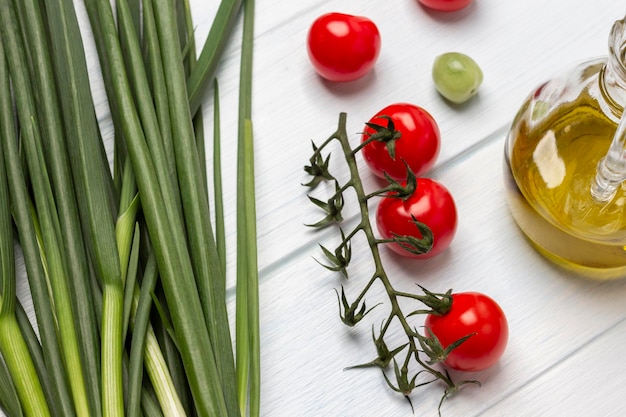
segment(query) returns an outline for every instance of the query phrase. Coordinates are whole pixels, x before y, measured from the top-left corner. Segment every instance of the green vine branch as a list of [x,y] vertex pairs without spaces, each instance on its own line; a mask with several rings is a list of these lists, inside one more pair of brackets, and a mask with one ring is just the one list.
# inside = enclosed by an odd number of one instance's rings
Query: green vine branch
[[[381,117],[387,121],[387,126],[366,124],[375,132],[353,149],[346,130],[347,114],[341,112],[337,130],[320,145],[312,144],[313,152],[304,170],[312,178],[304,185],[314,190],[320,183],[332,183],[335,191],[324,200],[308,195],[309,200],[326,214],[323,218],[308,226],[320,228],[336,225],[340,230],[341,243],[333,250],[319,244],[328,264],[317,261],[330,271],[340,272],[347,280],[352,251],[352,239],[361,234],[365,236],[374,265],[374,271],[361,292],[350,302],[342,285],[341,292],[336,291],[340,318],[344,324],[351,327],[357,325],[375,308],[383,304],[381,301],[368,309],[365,298],[376,282],[384,287],[389,305],[389,314],[381,324],[378,336],[372,325],[372,337],[377,356],[370,361],[345,368],[350,369],[371,367],[381,369],[387,385],[393,390],[402,394],[412,406],[410,396],[415,389],[440,380],[445,387],[438,409],[440,415],[443,402],[467,383],[480,384],[476,381],[455,382],[445,368],[441,370],[440,365],[451,351],[473,335],[469,335],[444,348],[428,328],[423,335],[409,321],[412,316],[420,314],[434,314],[443,315],[449,311],[452,300],[451,289],[445,293],[434,293],[420,286],[421,293],[415,294],[396,290],[384,268],[379,246],[393,242],[399,243],[412,253],[424,253],[432,249],[433,235],[429,227],[413,218],[413,222],[420,232],[421,238],[397,235],[390,239],[381,239],[376,236],[370,219],[369,200],[382,196],[405,199],[412,195],[417,185],[416,176],[407,165],[407,179],[403,185],[387,176],[387,185],[371,193],[365,191],[358,167],[356,156],[371,141],[384,141],[392,158],[395,148],[395,141],[401,137],[389,117]],[[342,211],[345,205],[344,193],[352,189],[359,204],[360,220],[348,233],[339,226],[343,220]],[[330,153],[326,148],[338,141],[351,177],[343,185],[330,171]],[[388,346],[384,338],[393,327],[396,322],[406,335],[406,341],[394,347]],[[400,305],[400,299],[417,302],[420,306],[405,314]],[[393,362],[393,372],[385,372]]]

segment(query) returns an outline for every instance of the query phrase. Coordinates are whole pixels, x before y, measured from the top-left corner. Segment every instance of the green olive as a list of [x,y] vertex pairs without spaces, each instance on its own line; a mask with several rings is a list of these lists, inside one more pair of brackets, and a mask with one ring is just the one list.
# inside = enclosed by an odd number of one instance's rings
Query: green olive
[[435,86],[438,92],[447,99],[455,103],[463,103],[476,94],[477,91],[483,80],[483,75],[482,71],[476,62],[471,58],[464,54],[456,52],[450,52],[437,56],[433,64],[432,75]]

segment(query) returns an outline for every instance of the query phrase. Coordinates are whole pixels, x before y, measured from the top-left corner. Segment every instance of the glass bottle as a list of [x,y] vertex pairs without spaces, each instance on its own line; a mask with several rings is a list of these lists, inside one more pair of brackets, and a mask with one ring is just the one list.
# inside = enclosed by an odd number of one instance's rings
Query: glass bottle
[[504,169],[509,207],[516,222],[535,248],[546,257],[567,268],[589,277],[604,279],[626,277],[626,184],[626,117],[621,121],[626,97],[626,18],[614,23],[609,39],[609,55],[582,63],[571,70],[542,84],[528,96],[516,116],[506,139]]

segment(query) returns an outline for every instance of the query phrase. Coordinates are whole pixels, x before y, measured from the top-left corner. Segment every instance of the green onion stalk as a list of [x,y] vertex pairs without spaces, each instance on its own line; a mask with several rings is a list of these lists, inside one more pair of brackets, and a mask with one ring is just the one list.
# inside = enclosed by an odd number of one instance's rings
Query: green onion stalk
[[[95,313],[90,295],[89,270],[79,213],[94,213],[81,208],[82,204],[99,207],[101,203],[90,197],[101,189],[98,183],[86,184],[87,193],[83,193],[73,162],[73,150],[83,143],[72,136],[65,138],[64,121],[60,110],[58,94],[66,95],[68,90],[57,91],[54,86],[66,84],[64,79],[59,80],[59,71],[64,71],[63,62],[56,60],[48,42],[49,38],[55,47],[61,44],[64,35],[57,19],[47,19],[50,27],[47,32],[40,3],[35,0],[14,1],[21,25],[30,29],[23,32],[23,38],[29,54],[30,77],[37,92],[35,99],[43,149],[53,190],[65,263],[67,277],[80,277],[84,279],[68,279],[69,294],[72,301],[81,361],[91,415],[98,416],[100,411],[99,390],[99,370],[98,366],[99,350]],[[91,223],[96,225],[96,234],[102,236],[95,242],[96,254],[94,258],[97,270],[113,279],[119,278],[112,249],[106,252],[107,243],[105,226],[111,223],[92,218]],[[57,63],[57,76],[52,62]],[[93,162],[88,168],[93,170]],[[82,196],[78,200],[76,194]],[[103,254],[101,248],[106,248]]]
[[[9,200],[9,188],[4,158],[0,156],[0,311],[0,351],[15,384],[14,388],[23,406],[25,416],[51,416],[39,377],[23,336],[18,325],[15,313],[16,295],[16,284],[12,221]],[[14,139],[13,124],[11,113],[10,88],[8,70],[1,41],[0,44],[0,138],[0,155],[5,155],[2,143]],[[2,399],[7,409],[7,400]]]
[[236,17],[243,3],[243,0],[221,0],[216,16],[205,43],[202,49],[196,65],[194,67],[187,81],[187,89],[189,97],[190,106],[192,113],[196,112],[200,106],[204,93],[214,78],[222,53],[226,47],[228,36],[231,32],[236,21]]
[[252,88],[252,50],[254,34],[254,17],[255,5],[253,0],[247,0],[244,5],[244,18],[240,78],[238,156],[237,235],[237,303],[236,307],[237,357],[237,375],[240,411],[243,416],[248,408],[250,416],[258,416],[260,412],[260,360],[258,270],[257,263],[254,179],[254,159],[251,92]]
[[21,127],[20,136],[25,153],[36,206],[41,224],[48,275],[58,324],[60,342],[68,374],[73,375],[69,380],[74,404],[78,415],[90,415],[89,403],[85,381],[84,370],[81,361],[81,354],[75,320],[76,314],[71,295],[67,264],[62,251],[61,228],[56,206],[52,192],[52,186],[45,159],[39,122],[31,80],[29,79],[27,57],[17,24],[18,20],[13,3],[3,0],[0,4],[0,19],[2,30],[3,41],[13,88],[18,119]]
[[[110,5],[107,1],[96,1],[96,15],[90,15],[91,20],[97,19],[104,33],[104,51],[110,63],[117,63],[110,67],[114,96],[109,98],[116,102],[120,112],[124,138],[136,177],[144,215],[155,253],[176,337],[199,415],[226,415],[226,405],[220,384],[213,383],[219,378],[214,355],[195,282],[194,274],[181,219],[171,210],[175,205],[171,198],[167,184],[159,181],[153,152],[148,145],[137,108],[132,95],[130,82],[122,64],[123,56]],[[166,14],[172,7],[171,3],[155,6],[155,12],[162,11]],[[172,35],[176,31],[171,31],[167,34]]]
[[[44,388],[49,405],[56,415],[71,416],[75,415],[56,330],[57,326],[49,291],[44,260],[39,251],[42,245],[36,216],[32,215],[32,203],[29,195],[18,149],[17,131],[14,124],[13,107],[9,97],[11,92],[5,71],[2,74],[3,85],[0,93],[2,100],[0,111],[3,147],[2,151],[9,184],[9,199],[19,242],[21,246],[36,317],[45,369],[37,373],[46,381]],[[20,403],[5,397],[2,406],[8,411],[21,409]],[[21,415],[10,411],[9,415]],[[29,376],[28,372],[20,376]],[[4,53],[0,55],[4,58]],[[43,375],[47,373],[47,378]]]
[[[85,242],[101,291],[102,305],[100,331],[101,345],[100,368],[87,362],[86,369],[101,376],[101,384],[93,383],[96,387],[101,385],[101,396],[97,390],[92,396],[92,402],[96,404],[94,415],[123,416],[123,376],[122,372],[123,348],[123,278],[120,257],[124,254],[123,247],[118,245],[110,198],[107,188],[111,181],[104,159],[92,157],[101,153],[101,147],[89,91],[85,86],[88,81],[85,71],[85,62],[76,57],[84,56],[82,49],[74,40],[78,33],[75,16],[59,2],[51,2],[49,25],[56,35],[52,38],[55,54],[57,84],[65,86],[60,101],[65,109],[63,113],[74,184],[78,197],[78,204],[83,228],[85,232]],[[76,50],[83,53],[75,54]]]
[[[116,0],[114,12],[109,0],[85,0],[115,132],[114,161],[108,159],[94,107],[81,32],[73,2],[62,0],[0,0],[0,272],[0,352],[4,361],[0,374],[12,377],[0,384],[0,407],[14,416],[222,416],[260,415],[260,347],[251,91],[254,1],[223,0],[197,60],[192,18],[188,0]],[[226,302],[226,254],[222,196],[219,92],[214,72],[243,5],[244,16],[241,64],[238,156],[237,237],[236,356],[233,351]],[[37,336],[15,296],[14,233],[22,249],[39,332]],[[201,102],[210,86],[214,86],[213,175],[215,218],[211,216]]]

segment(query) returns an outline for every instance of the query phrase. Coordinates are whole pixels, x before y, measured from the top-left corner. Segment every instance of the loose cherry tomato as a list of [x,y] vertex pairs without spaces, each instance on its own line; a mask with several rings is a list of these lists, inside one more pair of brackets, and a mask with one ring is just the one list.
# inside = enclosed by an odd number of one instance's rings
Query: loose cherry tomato
[[331,81],[353,81],[363,76],[372,69],[379,55],[381,46],[381,38],[377,27],[369,18],[339,13],[329,13],[321,16],[314,21],[308,33],[308,55],[315,69],[319,75]]
[[379,232],[384,239],[392,239],[394,235],[413,236],[421,239],[422,235],[413,221],[412,215],[418,221],[427,225],[433,233],[433,246],[429,252],[422,254],[415,254],[406,250],[402,243],[393,242],[389,245],[391,249],[404,256],[418,258],[427,258],[435,256],[445,250],[450,244],[455,234],[457,226],[457,213],[454,201],[448,190],[442,185],[436,181],[428,178],[418,178],[416,191],[406,199],[396,198],[389,196],[383,197],[379,203],[377,210],[376,220]]
[[452,11],[456,11],[466,7],[473,1],[471,0],[419,0],[421,4],[427,7],[435,10],[448,12]]
[[[384,172],[397,181],[401,181],[406,178],[406,170],[405,161],[417,177],[423,174],[434,165],[440,150],[440,132],[437,124],[433,117],[421,107],[407,103],[397,103],[384,108],[369,120],[370,124],[388,127],[388,120],[381,116],[389,117],[393,123],[393,128],[401,134],[400,138],[394,141],[395,151],[395,160],[390,156],[386,142],[376,140],[369,143],[362,150],[363,157],[372,172],[378,176],[384,178]],[[367,125],[362,136],[362,141],[366,140],[376,131]]]
[[473,334],[449,353],[444,363],[452,368],[463,371],[478,371],[483,370],[495,364],[501,357],[506,347],[508,340],[508,324],[504,313],[500,306],[491,298],[483,294],[474,292],[452,294],[452,305],[450,311],[443,315],[430,314],[426,317],[425,325],[439,340],[443,348],[468,335]]

